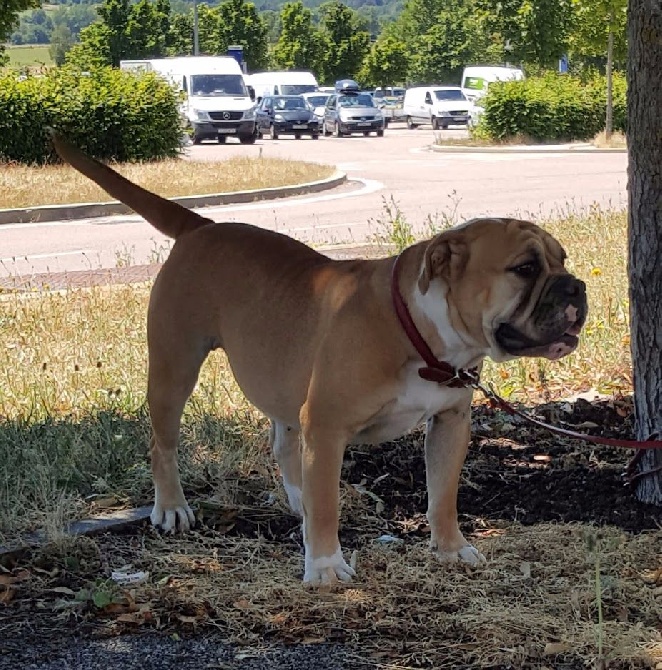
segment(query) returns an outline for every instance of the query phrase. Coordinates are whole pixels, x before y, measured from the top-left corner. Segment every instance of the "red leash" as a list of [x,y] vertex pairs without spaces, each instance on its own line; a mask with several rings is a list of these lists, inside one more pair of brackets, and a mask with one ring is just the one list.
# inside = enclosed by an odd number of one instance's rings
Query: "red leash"
[[493,407],[497,407],[512,415],[518,416],[532,424],[556,434],[569,438],[581,440],[596,444],[640,450],[625,471],[630,482],[642,476],[662,470],[662,466],[634,475],[632,473],[634,466],[640,459],[644,450],[662,449],[662,440],[651,439],[642,441],[594,436],[549,424],[518,409],[501,397],[491,388],[481,383],[477,369],[456,369],[448,363],[436,358],[416,326],[399,289],[398,282],[398,271],[401,255],[397,255],[392,269],[391,292],[394,308],[402,327],[415,349],[427,365],[419,369],[419,375],[424,379],[453,388],[471,387],[482,392]]

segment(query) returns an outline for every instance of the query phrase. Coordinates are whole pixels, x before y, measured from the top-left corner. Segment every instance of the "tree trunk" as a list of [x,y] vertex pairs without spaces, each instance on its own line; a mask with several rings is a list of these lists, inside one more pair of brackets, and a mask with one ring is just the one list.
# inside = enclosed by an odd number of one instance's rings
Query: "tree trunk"
[[613,130],[613,62],[614,36],[614,15],[612,10],[609,17],[608,45],[607,52],[606,79],[606,111],[605,138],[608,143],[611,138]]
[[[629,0],[628,15],[628,69],[629,235],[629,259],[631,347],[634,379],[636,430],[638,439],[646,439],[656,432],[662,435],[662,116],[662,11],[659,0]],[[662,505],[662,470],[637,479],[636,497],[643,502]],[[662,466],[662,450],[652,450],[644,453],[639,465],[640,473]]]

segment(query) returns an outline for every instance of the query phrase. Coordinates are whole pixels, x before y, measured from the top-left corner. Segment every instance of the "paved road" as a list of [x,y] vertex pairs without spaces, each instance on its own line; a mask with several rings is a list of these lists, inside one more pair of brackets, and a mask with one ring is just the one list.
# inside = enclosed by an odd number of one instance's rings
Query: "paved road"
[[[361,242],[379,232],[379,219],[384,219],[384,201],[393,198],[409,222],[421,229],[429,216],[439,218],[454,213],[462,219],[482,214],[534,216],[569,207],[584,207],[592,203],[622,207],[626,202],[626,153],[605,154],[569,153],[498,153],[442,154],[429,150],[435,134],[425,127],[412,131],[396,127],[388,129],[385,137],[322,138],[318,141],[284,138],[274,141],[265,138],[252,146],[208,144],[190,148],[189,155],[192,159],[218,161],[237,155],[286,157],[336,165],[348,174],[352,182],[332,192],[277,201],[206,209],[204,214],[216,220],[238,220],[285,232],[307,241],[318,243]],[[64,222],[0,226],[0,277],[35,273],[110,268],[129,261],[138,264],[159,260],[169,242],[135,215]],[[447,135],[460,136],[464,131],[450,130]]]

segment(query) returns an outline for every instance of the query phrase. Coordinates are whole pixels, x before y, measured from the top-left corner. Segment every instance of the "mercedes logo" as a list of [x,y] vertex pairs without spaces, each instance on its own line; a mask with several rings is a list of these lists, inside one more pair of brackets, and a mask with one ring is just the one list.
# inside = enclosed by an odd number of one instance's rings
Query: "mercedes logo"
[[223,112],[223,119],[227,120],[230,119],[230,113],[226,111],[227,112]]

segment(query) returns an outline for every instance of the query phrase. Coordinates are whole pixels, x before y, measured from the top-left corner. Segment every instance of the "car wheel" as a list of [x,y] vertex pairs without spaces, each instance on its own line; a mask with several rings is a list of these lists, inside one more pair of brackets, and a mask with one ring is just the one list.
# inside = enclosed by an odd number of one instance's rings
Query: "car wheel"
[[217,136],[217,140],[218,144],[225,144],[226,142],[226,137],[222,135]]
[[295,139],[298,140],[302,139],[301,138],[301,134],[297,133],[295,135]]
[[407,116],[406,120],[407,128],[411,130],[411,129],[415,129],[417,126],[417,125],[413,123],[412,118],[409,116]]
[[328,129],[325,123],[323,126],[323,133],[326,138],[332,134]]
[[257,134],[253,134],[248,136],[240,136],[239,139],[241,144],[248,145],[254,144],[257,138]]
[[275,130],[273,123],[270,127],[270,134],[271,140],[275,140],[278,139],[278,134]]
[[370,135],[370,132],[368,131],[364,131],[363,134],[366,138],[367,137]]
[[319,133],[313,133],[311,136],[312,139],[314,140],[318,140],[319,138]]
[[380,129],[376,131],[376,135],[379,137],[383,137],[384,135],[384,129]]
[[193,136],[192,141],[194,145],[200,145],[202,140],[201,139],[201,138],[197,136]]
[[432,116],[431,121],[431,123],[433,130],[439,130],[441,126],[438,118],[434,116]]
[[386,118],[384,120],[384,127],[387,128],[389,124],[389,120],[390,119]]
[[343,133],[341,132],[340,125],[339,123],[336,123],[335,130],[335,136],[338,137],[338,138],[343,137]]

